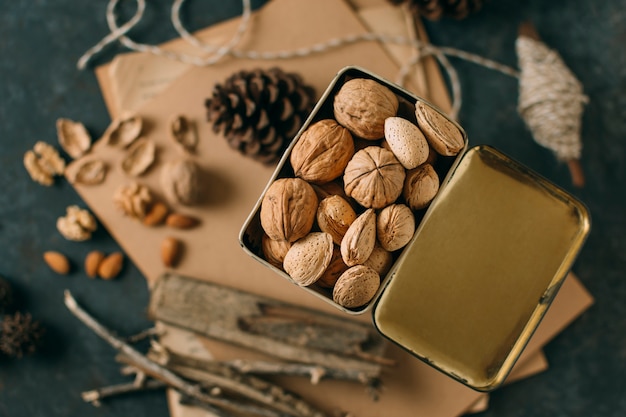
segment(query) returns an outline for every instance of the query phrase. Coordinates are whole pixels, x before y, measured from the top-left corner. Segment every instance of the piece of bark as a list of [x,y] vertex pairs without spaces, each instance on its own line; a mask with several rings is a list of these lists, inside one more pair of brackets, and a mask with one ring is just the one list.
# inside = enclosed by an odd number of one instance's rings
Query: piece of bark
[[333,323],[345,332],[345,319],[298,307],[267,298],[201,281],[171,274],[167,274],[160,277],[152,289],[149,311],[151,318],[193,331],[208,337],[228,342],[256,350],[287,361],[321,365],[331,368],[362,371],[368,378],[378,377],[381,370],[381,363],[387,363],[383,355],[386,344],[384,339],[365,324],[350,323],[350,325],[369,332],[369,337],[356,353],[352,345],[344,349],[341,354],[313,347],[310,342],[301,347],[276,338],[274,334],[255,334],[241,329],[241,318],[261,317],[270,309],[285,311],[308,318],[303,324],[303,330],[311,319],[328,324]]

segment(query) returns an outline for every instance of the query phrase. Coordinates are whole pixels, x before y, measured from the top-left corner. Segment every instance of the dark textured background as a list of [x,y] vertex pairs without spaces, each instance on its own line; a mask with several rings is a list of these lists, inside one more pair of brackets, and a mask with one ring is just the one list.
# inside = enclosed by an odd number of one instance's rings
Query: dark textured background
[[[77,71],[75,64],[79,56],[108,32],[104,18],[106,1],[46,0],[18,1],[1,0],[0,5],[0,263],[0,274],[10,280],[18,293],[21,309],[29,311],[47,327],[46,348],[37,355],[20,360],[0,359],[0,416],[169,416],[162,392],[116,398],[98,409],[82,402],[80,391],[123,381],[113,360],[114,351],[69,314],[62,303],[62,290],[69,287],[102,321],[122,334],[132,334],[150,325],[143,312],[149,298],[143,277],[129,262],[116,282],[92,281],[79,272],[58,277],[45,266],[40,255],[48,249],[60,250],[79,263],[93,248],[110,252],[119,248],[105,230],[99,230],[91,241],[79,243],[65,241],[55,229],[55,222],[69,204],[81,204],[81,200],[67,183],[59,180],[51,189],[32,183],[22,165],[22,155],[38,140],[56,144],[55,121],[61,116],[83,121],[94,136],[99,136],[110,122],[92,71]],[[581,81],[590,100],[583,117],[583,163],[588,183],[582,191],[570,188],[567,167],[556,163],[551,153],[535,144],[516,113],[517,81],[471,64],[452,60],[461,75],[465,103],[460,116],[472,144],[490,143],[580,197],[589,207],[593,220],[592,232],[573,270],[598,301],[593,307],[545,348],[551,368],[545,373],[494,392],[486,416],[626,416],[626,180],[626,0],[601,1],[534,1],[492,0],[480,12],[463,21],[450,20],[426,25],[434,43],[459,47],[515,66],[514,42],[519,21],[531,19],[546,43],[557,49]],[[167,18],[171,1],[150,1],[144,21],[131,35],[144,42],[162,42],[175,35]],[[233,16],[241,9],[239,1],[190,1],[183,16],[193,30]],[[114,46],[95,61],[102,64],[123,48]],[[133,13],[133,2],[123,2],[125,14]]]

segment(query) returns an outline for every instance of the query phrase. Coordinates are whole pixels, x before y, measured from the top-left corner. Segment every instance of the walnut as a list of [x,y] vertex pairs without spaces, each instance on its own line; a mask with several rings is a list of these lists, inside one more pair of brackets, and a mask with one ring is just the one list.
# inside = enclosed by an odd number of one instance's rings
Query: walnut
[[59,118],[56,123],[57,134],[59,143],[66,153],[75,159],[79,158],[89,150],[91,146],[91,137],[82,123],[73,121],[65,118]]
[[129,184],[120,186],[114,194],[114,204],[124,214],[132,218],[140,220],[144,218],[153,201],[153,199],[150,191],[147,187],[136,182],[133,182]]
[[416,168],[407,172],[406,178],[403,191],[403,195],[410,208],[414,210],[419,210],[425,208],[431,202],[438,192],[440,183],[438,176],[431,164],[424,164]]
[[335,119],[342,125],[346,127],[355,135],[363,139],[374,140],[382,138],[384,134],[384,123],[385,119],[396,115],[399,105],[398,99],[390,89],[371,79],[356,78],[346,82],[335,96],[333,104]]
[[74,241],[81,241],[88,240],[97,228],[97,224],[95,219],[90,212],[75,205],[67,207],[65,217],[59,217],[56,225],[58,230],[66,239]]
[[318,200],[314,190],[306,181],[298,178],[284,178],[274,181],[269,187],[262,200],[260,216],[263,229],[271,239],[293,242],[307,235],[310,231],[315,220]]
[[26,151],[23,161],[24,165],[32,179],[40,184],[48,186],[52,185],[54,181],[54,176],[61,175],[65,172],[65,162],[60,156],[54,147],[44,142],[40,141],[35,144],[33,150]]
[[394,202],[401,195],[405,176],[405,169],[391,151],[377,146],[370,146],[359,151],[355,154],[346,167],[343,178],[346,194],[354,199],[363,206],[369,208],[382,208]]
[[198,166],[192,161],[188,159],[180,159],[182,160],[173,161],[166,163],[161,169],[161,185],[164,193],[168,200],[173,204],[193,205],[199,200],[199,188],[200,172]]
[[310,125],[302,134],[290,154],[290,161],[296,176],[312,183],[321,184],[329,182],[340,176],[348,162],[354,153],[354,142],[349,131],[332,119],[325,119]]
[[335,244],[340,244],[349,227],[356,218],[356,213],[348,201],[338,195],[333,195],[323,199],[318,206],[317,215],[317,222],[320,229],[325,232],[329,233],[332,237]]
[[271,264],[279,269],[283,269],[283,262],[286,254],[292,245],[292,244],[284,240],[274,240],[265,234],[264,234],[262,238],[262,250],[266,260]]

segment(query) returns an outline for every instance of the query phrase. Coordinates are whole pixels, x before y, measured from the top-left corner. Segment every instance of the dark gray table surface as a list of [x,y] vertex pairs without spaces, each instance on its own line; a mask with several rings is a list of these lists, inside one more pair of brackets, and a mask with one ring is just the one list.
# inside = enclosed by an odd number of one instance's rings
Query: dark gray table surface
[[[93,71],[78,71],[75,65],[79,56],[108,32],[104,17],[106,2],[65,0],[0,1],[0,223],[0,274],[14,284],[22,311],[30,311],[47,329],[45,347],[38,354],[19,360],[0,359],[0,416],[169,416],[164,395],[160,392],[119,397],[96,409],[80,400],[80,391],[124,381],[113,358],[115,351],[77,321],[63,306],[63,289],[68,288],[106,324],[122,334],[132,334],[151,325],[144,315],[149,295],[143,277],[129,261],[116,282],[89,280],[82,272],[60,277],[43,265],[42,252],[52,249],[63,251],[78,264],[91,249],[113,251],[119,248],[105,230],[98,230],[93,239],[84,243],[67,242],[55,230],[55,221],[68,204],[81,204],[81,199],[64,180],[47,189],[32,182],[22,164],[23,153],[39,140],[56,143],[55,120],[61,116],[83,121],[94,135],[100,134],[110,122]],[[583,165],[588,181],[585,189],[572,189],[566,166],[556,163],[552,153],[536,145],[516,112],[517,84],[514,79],[453,59],[463,84],[464,104],[460,118],[473,144],[491,144],[575,194],[589,206],[593,221],[592,232],[573,269],[596,299],[595,305],[544,348],[550,365],[549,371],[493,392],[489,409],[479,416],[626,416],[626,110],[626,1],[533,1],[490,0],[481,12],[461,21],[449,20],[426,24],[433,43],[458,47],[515,66],[514,42],[519,21],[531,19],[546,42],[557,50],[581,81],[590,100],[583,117]],[[194,30],[233,16],[242,8],[238,0],[194,2],[185,7],[184,18]],[[144,42],[162,42],[176,35],[167,20],[171,1],[150,1],[145,21],[131,34]],[[95,63],[104,63],[124,48],[113,45]],[[133,11],[133,2],[122,2],[127,16]]]

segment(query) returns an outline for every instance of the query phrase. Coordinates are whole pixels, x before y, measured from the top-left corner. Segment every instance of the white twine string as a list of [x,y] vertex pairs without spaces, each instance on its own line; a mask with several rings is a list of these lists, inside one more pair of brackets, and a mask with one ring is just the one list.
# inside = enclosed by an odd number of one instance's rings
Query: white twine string
[[520,39],[529,39],[521,36],[516,44],[522,72],[478,55],[454,48],[437,46],[411,38],[386,35],[369,32],[332,38],[327,41],[292,50],[266,51],[240,50],[235,48],[252,25],[250,0],[242,0],[243,11],[238,29],[229,40],[220,46],[205,43],[187,31],[180,18],[180,11],[185,0],[174,0],[170,18],[177,33],[187,42],[210,55],[203,57],[168,51],[157,46],[139,43],[125,36],[141,19],[145,10],[145,0],[137,0],[137,12],[126,24],[118,26],[115,10],[119,0],[109,0],[106,12],[107,23],[111,32],[81,56],[77,65],[79,69],[84,69],[90,60],[112,42],[118,41],[133,51],[150,53],[197,66],[214,65],[226,56],[256,60],[279,60],[309,56],[359,42],[377,42],[409,46],[415,48],[416,53],[401,66],[397,79],[399,84],[403,84],[406,77],[419,61],[426,56],[432,56],[437,59],[446,73],[450,82],[452,95],[452,107],[449,116],[456,120],[462,104],[462,93],[458,73],[448,60],[449,55],[519,79],[520,87],[520,98],[518,110],[531,130],[534,138],[538,143],[554,151],[560,160],[579,159],[581,150],[580,131],[582,108],[587,99],[582,93],[582,87],[557,54],[538,41],[527,42]]
[[145,8],[145,0],[137,0],[137,11],[129,21],[121,26],[117,25],[116,8],[120,0],[110,0],[106,12],[106,19],[111,32],[81,56],[77,65],[79,69],[84,69],[92,58],[113,42],[118,41],[131,50],[139,52],[144,52],[198,66],[214,65],[226,56],[254,60],[281,60],[309,56],[359,42],[377,42],[409,46],[413,47],[419,52],[400,69],[397,82],[402,85],[406,77],[414,67],[423,57],[432,55],[439,61],[449,78],[452,91],[452,108],[449,115],[456,119],[462,103],[462,95],[458,74],[445,55],[454,56],[469,61],[514,77],[518,77],[518,72],[514,69],[483,57],[453,48],[439,47],[414,39],[369,32],[332,38],[327,41],[292,50],[266,51],[240,50],[234,49],[245,33],[252,26],[250,0],[242,0],[243,10],[240,23],[236,32],[229,41],[218,47],[204,42],[193,35],[186,29],[180,18],[180,10],[185,0],[174,0],[170,18],[177,33],[187,42],[211,55],[203,57],[164,50],[158,46],[135,42],[125,35],[142,19]]

